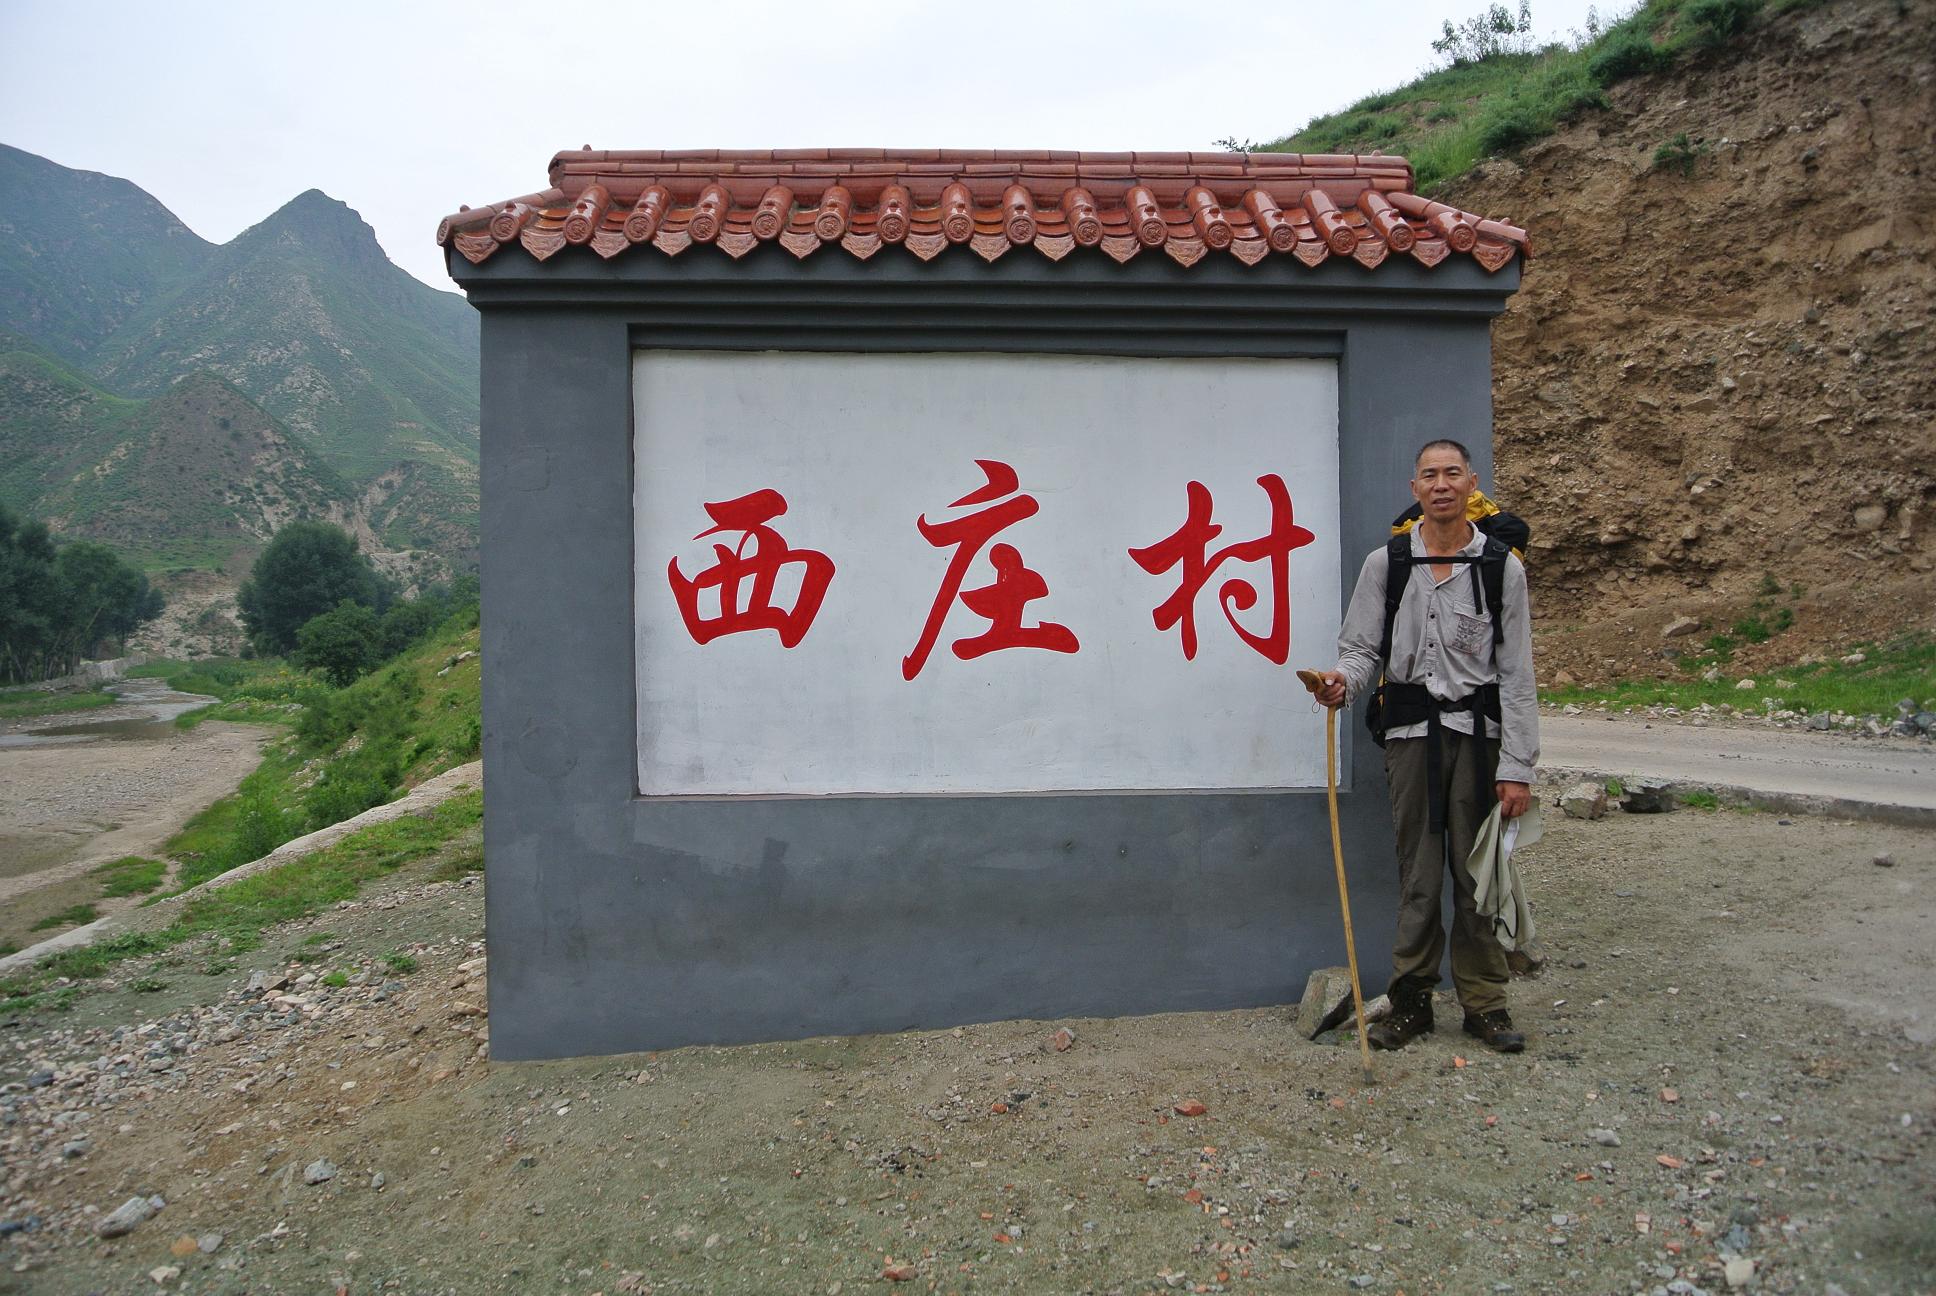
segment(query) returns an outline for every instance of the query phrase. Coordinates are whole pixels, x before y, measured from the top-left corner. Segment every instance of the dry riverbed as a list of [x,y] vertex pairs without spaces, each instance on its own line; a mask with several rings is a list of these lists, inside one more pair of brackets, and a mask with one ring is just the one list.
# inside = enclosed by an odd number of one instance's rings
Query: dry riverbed
[[[23,719],[0,726],[0,914],[0,940],[24,948],[48,933],[29,931],[35,921],[74,904],[100,900],[100,885],[88,873],[100,864],[129,855],[153,855],[189,818],[230,792],[258,765],[267,731],[260,727],[214,722],[184,730],[173,727],[172,717],[187,706],[211,700],[170,693],[157,681],[129,681],[115,688],[129,690],[137,701],[91,711]],[[102,902],[101,912],[139,901]]]
[[[426,859],[338,909],[269,933],[266,946],[230,969],[194,946],[116,969],[112,988],[2,1030],[0,1276],[26,1292],[680,1293],[1037,1292],[1927,1292],[1936,1264],[1936,1065],[1929,1012],[1936,1001],[1936,840],[1912,831],[1721,810],[1576,822],[1557,816],[1526,863],[1551,961],[1514,991],[1529,1051],[1499,1058],[1464,1037],[1444,1000],[1436,1036],[1378,1062],[1378,1084],[1362,1085],[1354,1045],[1298,1039],[1287,1008],[1058,1023],[1008,1022],[946,1030],[541,1063],[490,1062],[480,878],[435,881],[449,863]],[[128,1217],[153,1214],[114,1239],[100,1236],[102,1218],[138,1198]],[[1385,923],[1363,915],[1364,944],[1380,946]]]

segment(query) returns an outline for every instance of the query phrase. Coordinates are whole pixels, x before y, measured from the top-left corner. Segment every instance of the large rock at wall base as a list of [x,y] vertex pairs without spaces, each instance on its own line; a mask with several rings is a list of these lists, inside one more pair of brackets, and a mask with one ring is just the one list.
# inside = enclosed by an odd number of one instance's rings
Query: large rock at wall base
[[1607,809],[1607,798],[1605,788],[1597,783],[1582,781],[1567,788],[1560,798],[1560,806],[1564,814],[1571,818],[1597,820],[1605,814]]
[[1297,1010],[1296,1025],[1299,1034],[1307,1039],[1313,1038],[1323,1029],[1322,1025],[1342,1001],[1348,1003],[1352,993],[1350,974],[1346,967],[1328,967],[1312,970]]
[[1674,807],[1672,792],[1669,784],[1661,780],[1645,779],[1625,786],[1620,804],[1624,812],[1634,814],[1656,814],[1671,811]]
[[1674,619],[1661,631],[1662,637],[1671,638],[1680,637],[1694,633],[1700,629],[1700,621],[1691,617],[1681,616]]
[[[1355,1016],[1349,971],[1344,967],[1317,969],[1311,975],[1298,1011],[1297,1028],[1306,1038],[1315,1039],[1329,1031],[1353,1024]],[[1366,1000],[1364,1007],[1365,1020],[1368,1024],[1388,1016],[1391,1010],[1388,996],[1382,994]]]

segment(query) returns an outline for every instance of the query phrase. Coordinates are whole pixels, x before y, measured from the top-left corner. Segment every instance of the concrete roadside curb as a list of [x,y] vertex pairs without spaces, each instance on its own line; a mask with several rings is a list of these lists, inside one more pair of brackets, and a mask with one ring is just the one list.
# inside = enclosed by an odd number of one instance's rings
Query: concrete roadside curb
[[1769,812],[1815,815],[1913,828],[1936,828],[1936,809],[1853,798],[1770,791],[1742,785],[1695,780],[1662,779],[1635,769],[1614,770],[1567,766],[1540,768],[1542,791],[1550,787],[1555,795],[1568,783],[1583,780],[1604,783],[1615,778],[1630,784],[1644,778],[1659,781],[1676,800],[1688,793],[1708,793],[1726,805],[1745,805]]
[[426,815],[454,796],[484,786],[481,760],[455,768],[426,781],[401,798],[283,844],[269,854],[151,905],[131,907],[59,934],[0,959],[0,978],[27,970],[43,957],[66,950],[84,948],[125,933],[167,924],[181,906],[209,892],[274,869],[324,849],[365,828],[413,815]]

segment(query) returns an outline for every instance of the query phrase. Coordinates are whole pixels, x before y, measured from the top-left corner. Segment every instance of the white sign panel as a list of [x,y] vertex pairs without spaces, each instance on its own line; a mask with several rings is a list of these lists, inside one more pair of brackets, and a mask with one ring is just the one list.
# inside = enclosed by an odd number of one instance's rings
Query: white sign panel
[[642,795],[946,793],[1323,787],[1323,728],[1293,669],[1335,660],[1340,581],[1336,365],[1328,360],[1162,359],[994,354],[838,354],[639,351],[634,360],[638,783]]

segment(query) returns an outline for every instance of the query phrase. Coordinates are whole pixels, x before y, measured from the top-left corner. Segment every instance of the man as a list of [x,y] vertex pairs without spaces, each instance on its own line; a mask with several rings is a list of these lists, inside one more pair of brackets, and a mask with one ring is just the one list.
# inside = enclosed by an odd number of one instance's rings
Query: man
[[[1373,1046],[1394,1050],[1433,1028],[1431,1000],[1447,939],[1440,918],[1443,879],[1451,871],[1455,913],[1450,936],[1453,981],[1465,1015],[1464,1029],[1498,1051],[1518,1052],[1525,1046],[1506,1009],[1507,963],[1487,921],[1477,915],[1466,860],[1495,799],[1508,819],[1526,811],[1539,748],[1526,573],[1517,556],[1504,551],[1499,607],[1487,607],[1481,570],[1489,539],[1467,520],[1467,505],[1479,484],[1466,448],[1454,440],[1433,440],[1419,450],[1410,487],[1423,515],[1408,535],[1397,538],[1406,583],[1385,640],[1390,546],[1381,546],[1366,558],[1339,636],[1339,660],[1317,697],[1327,707],[1348,704],[1384,675],[1385,761],[1397,840],[1401,895],[1389,993],[1393,1012],[1368,1031]],[[1494,542],[1491,561],[1497,565],[1503,546]]]

